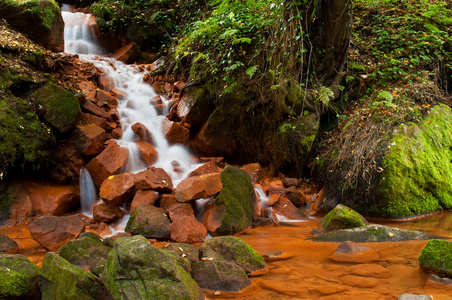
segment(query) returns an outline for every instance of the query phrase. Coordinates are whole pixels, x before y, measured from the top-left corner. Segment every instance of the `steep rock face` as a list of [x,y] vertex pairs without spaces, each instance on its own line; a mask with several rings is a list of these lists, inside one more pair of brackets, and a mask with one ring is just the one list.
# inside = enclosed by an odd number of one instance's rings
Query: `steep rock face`
[[450,108],[444,105],[439,105],[432,109],[430,115],[420,124],[409,123],[400,126],[392,139],[388,153],[384,157],[383,166],[384,170],[381,174],[376,196],[378,206],[377,211],[379,215],[394,217],[403,217],[428,213],[438,210],[452,208],[452,133],[450,129],[452,125],[452,114]]
[[186,270],[179,265],[175,256],[153,246],[143,236],[136,236],[128,238],[118,238],[115,243],[113,249],[110,253],[104,270],[101,276],[101,278],[111,294],[116,299],[204,299],[204,295],[202,291]]
[[4,18],[11,24],[19,30],[29,35],[29,37],[40,43],[45,47],[56,52],[62,52],[64,49],[64,24],[58,3],[53,0],[44,0],[40,1],[32,0],[19,1],[3,0],[0,3],[0,18]]

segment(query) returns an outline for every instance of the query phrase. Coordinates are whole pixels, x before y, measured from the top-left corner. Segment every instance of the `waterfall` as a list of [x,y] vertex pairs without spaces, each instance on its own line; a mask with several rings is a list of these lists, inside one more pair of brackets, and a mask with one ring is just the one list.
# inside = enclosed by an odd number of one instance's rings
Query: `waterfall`
[[92,216],[92,208],[98,199],[97,192],[90,174],[86,168],[81,168],[80,173],[80,190],[81,212],[87,216]]

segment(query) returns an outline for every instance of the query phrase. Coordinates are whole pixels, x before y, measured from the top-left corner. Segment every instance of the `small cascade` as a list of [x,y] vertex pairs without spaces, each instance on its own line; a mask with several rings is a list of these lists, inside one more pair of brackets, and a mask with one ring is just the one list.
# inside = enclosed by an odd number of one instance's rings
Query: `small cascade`
[[262,209],[269,209],[269,207],[267,204],[267,203],[269,199],[268,197],[262,189],[261,187],[257,186],[255,186],[255,191],[258,197],[258,206],[256,210],[259,216]]
[[81,212],[87,216],[92,217],[92,209],[95,203],[98,199],[98,195],[93,181],[89,172],[86,168],[81,168],[80,173],[80,190]]

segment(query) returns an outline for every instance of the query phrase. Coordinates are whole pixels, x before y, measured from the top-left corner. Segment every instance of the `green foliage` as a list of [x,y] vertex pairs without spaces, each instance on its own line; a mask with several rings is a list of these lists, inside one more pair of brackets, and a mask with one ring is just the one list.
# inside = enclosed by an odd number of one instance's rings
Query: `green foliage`
[[420,267],[425,270],[435,273],[442,277],[452,277],[452,242],[442,240],[434,239],[429,241],[427,245],[422,249],[421,253],[418,258]]

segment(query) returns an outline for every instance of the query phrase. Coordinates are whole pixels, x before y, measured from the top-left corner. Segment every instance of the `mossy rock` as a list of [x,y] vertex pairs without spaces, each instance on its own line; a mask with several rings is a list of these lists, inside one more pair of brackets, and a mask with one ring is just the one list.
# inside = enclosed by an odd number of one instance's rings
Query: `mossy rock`
[[134,236],[125,238],[118,238],[115,243],[113,249],[110,253],[104,270],[101,277],[114,299],[160,299],[164,300],[195,299],[204,299],[204,295],[202,291],[187,271],[180,266],[175,256],[153,246],[142,236]]
[[200,258],[203,260],[209,260],[230,262],[239,266],[245,270],[246,274],[250,274],[252,275],[257,273],[266,272],[267,268],[265,261],[254,249],[245,242],[239,238],[231,236],[218,237],[210,238],[201,245],[200,250]]
[[248,173],[235,167],[227,166],[220,174],[223,187],[222,191],[217,196],[214,200],[213,209],[216,210],[222,211],[220,224],[213,233],[211,232],[212,235],[228,235],[241,232],[251,227],[255,216],[255,204],[257,200],[253,184]]
[[99,279],[99,278],[87,271],[77,266],[71,264],[54,252],[48,252],[44,259],[41,272],[41,285],[42,299],[112,299],[105,287]]
[[35,265],[27,258],[20,255],[0,254],[0,299],[41,299],[41,294],[39,288],[39,268]]
[[65,244],[59,249],[59,255],[71,263],[81,267],[88,267],[91,272],[96,275],[100,275],[104,267],[108,254],[112,248],[104,245],[99,241],[86,236],[80,237]]
[[41,109],[38,112],[42,118],[43,118],[60,132],[62,133],[66,133],[73,129],[81,113],[78,99],[74,95],[73,93],[58,86],[50,82],[33,91],[29,97],[31,101],[39,103]]
[[40,43],[45,47],[56,52],[60,52],[64,50],[64,24],[59,6],[57,2],[53,0],[0,0],[0,18],[4,18],[12,25],[20,31],[27,34],[31,38]]
[[452,244],[451,242],[438,239],[434,239],[429,241],[426,246],[422,249],[421,253],[418,258],[419,264],[421,268],[425,270],[436,274],[442,277],[447,277],[452,278]]
[[170,251],[177,255],[182,257],[186,257],[190,262],[192,264],[193,264],[199,261],[199,248],[191,244],[185,243],[172,243],[163,249],[167,250],[165,251]]
[[349,241],[357,243],[382,242],[393,242],[402,241],[419,240],[440,239],[444,237],[429,234],[418,231],[404,230],[393,227],[381,225],[370,225],[365,227],[360,227],[335,231],[323,234],[309,239],[310,240],[321,242],[342,242]]
[[129,219],[125,228],[125,231],[131,233],[135,235],[142,235],[148,238],[168,238],[170,235],[170,221],[167,215],[165,210],[163,208],[157,207],[151,205],[141,204],[136,207],[133,211]]
[[409,123],[401,125],[393,136],[388,152],[385,156],[383,163],[384,171],[381,175],[376,194],[377,206],[375,214],[392,217],[405,217],[424,214],[439,210],[452,208],[452,130],[452,116],[451,109],[444,105],[438,105],[432,109],[428,117],[420,124]]
[[359,227],[364,227],[369,225],[368,221],[362,216],[357,212],[350,208],[341,204],[339,204],[332,210],[322,219],[321,224],[322,229],[329,231],[335,230],[352,228]]

